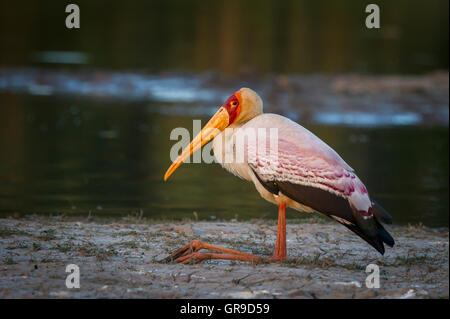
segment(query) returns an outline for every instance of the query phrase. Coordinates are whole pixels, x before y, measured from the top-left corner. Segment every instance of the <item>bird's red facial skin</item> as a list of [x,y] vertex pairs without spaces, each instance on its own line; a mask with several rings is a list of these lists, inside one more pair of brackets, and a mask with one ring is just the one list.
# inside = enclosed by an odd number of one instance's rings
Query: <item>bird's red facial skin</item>
[[240,98],[240,94],[239,91],[228,98],[223,107],[227,110],[229,117],[229,124],[227,125],[231,125],[236,119],[240,112],[241,108]]

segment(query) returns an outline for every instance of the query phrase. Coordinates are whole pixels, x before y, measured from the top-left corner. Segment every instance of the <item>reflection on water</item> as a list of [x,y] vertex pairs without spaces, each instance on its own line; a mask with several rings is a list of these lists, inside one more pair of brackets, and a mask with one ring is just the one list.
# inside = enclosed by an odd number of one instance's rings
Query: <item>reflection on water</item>
[[[192,118],[184,116],[167,116],[151,112],[151,108],[164,106],[142,102],[113,102],[8,94],[0,94],[0,210],[2,214],[19,213],[72,213],[102,215],[125,215],[142,210],[145,216],[159,218],[175,218],[192,217],[195,210],[201,219],[208,219],[212,216],[227,218],[276,217],[276,207],[260,198],[252,185],[231,175],[215,164],[184,164],[168,182],[162,182],[163,175],[170,163],[169,151],[174,142],[169,140],[170,131],[176,127],[192,128]],[[357,172],[375,199],[391,212],[396,223],[401,224],[422,222],[431,226],[448,226],[448,128],[398,127],[365,128],[313,125],[306,123],[307,127],[338,151]],[[291,211],[287,217],[303,216]]]
[[380,76],[342,75],[326,76],[293,74],[289,75],[268,75],[258,78],[247,76],[233,77],[214,72],[189,73],[177,72],[162,75],[133,72],[122,73],[104,70],[58,71],[41,68],[0,68],[0,92],[25,93],[44,96],[75,96],[89,98],[122,100],[137,102],[154,101],[150,111],[157,114],[189,116],[211,116],[230,94],[243,86],[250,87],[260,94],[264,102],[265,112],[278,113],[303,122],[332,125],[371,126],[396,125],[449,125],[449,72],[440,72],[419,76]]

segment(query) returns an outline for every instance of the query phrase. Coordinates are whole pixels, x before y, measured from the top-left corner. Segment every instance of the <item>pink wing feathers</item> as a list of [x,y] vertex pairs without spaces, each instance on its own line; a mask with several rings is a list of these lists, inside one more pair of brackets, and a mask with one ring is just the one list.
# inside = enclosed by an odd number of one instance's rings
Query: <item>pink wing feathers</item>
[[372,204],[365,186],[355,174],[350,166],[331,148],[311,132],[291,120],[275,114],[265,114],[256,118],[242,128],[252,126],[260,128],[276,129],[278,133],[276,139],[278,143],[271,143],[272,133],[267,133],[267,138],[261,138],[257,135],[256,143],[247,143],[247,162],[262,180],[273,182],[286,182],[319,188],[344,198],[358,211],[363,215],[371,215],[370,208]]

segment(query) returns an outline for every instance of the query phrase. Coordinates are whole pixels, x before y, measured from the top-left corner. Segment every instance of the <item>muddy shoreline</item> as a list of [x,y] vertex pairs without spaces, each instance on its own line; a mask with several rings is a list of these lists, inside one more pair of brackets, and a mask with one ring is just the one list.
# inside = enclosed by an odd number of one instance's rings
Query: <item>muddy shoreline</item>
[[[126,218],[118,220],[54,217],[0,218],[0,298],[449,298],[449,239],[448,228],[433,229],[420,226],[394,226],[389,228],[397,243],[393,249],[388,248],[384,256],[380,255],[368,245],[340,225],[316,219],[287,221],[288,260],[280,264],[266,264],[254,265],[240,262],[220,261],[209,261],[194,265],[163,264],[159,261],[171,251],[195,239],[204,241],[264,256],[272,256],[276,237],[276,226],[273,220],[253,220],[249,222],[237,222],[155,221],[138,218]],[[77,264],[80,269],[80,289],[67,289],[65,285],[66,275],[65,269],[68,264]],[[380,269],[380,289],[367,289],[365,282],[367,275],[365,271],[368,264],[377,264]]]

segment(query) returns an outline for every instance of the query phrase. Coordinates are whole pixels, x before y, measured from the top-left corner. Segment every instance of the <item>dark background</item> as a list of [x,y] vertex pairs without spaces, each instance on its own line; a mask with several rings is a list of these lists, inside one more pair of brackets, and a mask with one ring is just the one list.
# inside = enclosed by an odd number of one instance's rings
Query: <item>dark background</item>
[[[17,66],[38,63],[40,58],[35,55],[41,51],[79,51],[87,55],[89,66],[112,69],[134,69],[155,71],[174,70],[216,70],[229,73],[256,72],[296,72],[319,73],[342,72],[377,73],[420,73],[448,68],[448,0],[416,0],[376,1],[381,11],[381,29],[370,29],[365,28],[365,8],[371,1],[303,0],[269,1],[265,0],[238,1],[234,0],[224,1],[173,0],[163,1],[131,1],[81,0],[73,2],[67,1],[10,1],[2,0],[0,12],[0,64]],[[81,28],[77,30],[65,28],[65,6],[70,3],[78,3],[81,13]]]
[[[81,29],[67,29],[65,25],[67,1],[0,1],[0,213],[4,215],[57,214],[75,214],[101,216],[143,215],[154,218],[193,218],[194,210],[201,219],[246,219],[255,217],[276,218],[276,207],[260,198],[253,185],[235,178],[217,165],[196,164],[182,165],[167,183],[161,180],[170,163],[169,152],[175,141],[168,140],[172,128],[184,127],[192,131],[192,119],[207,119],[227,96],[244,85],[252,87],[264,97],[265,110],[287,116],[311,130],[337,151],[354,168],[372,196],[392,214],[396,224],[421,223],[432,226],[448,226],[448,0],[342,1],[259,1],[120,1],[80,0]],[[367,29],[365,6],[370,3],[379,4],[381,11],[381,29]],[[289,211],[288,217],[305,216]],[[326,121],[317,121],[317,115],[325,116]]]

